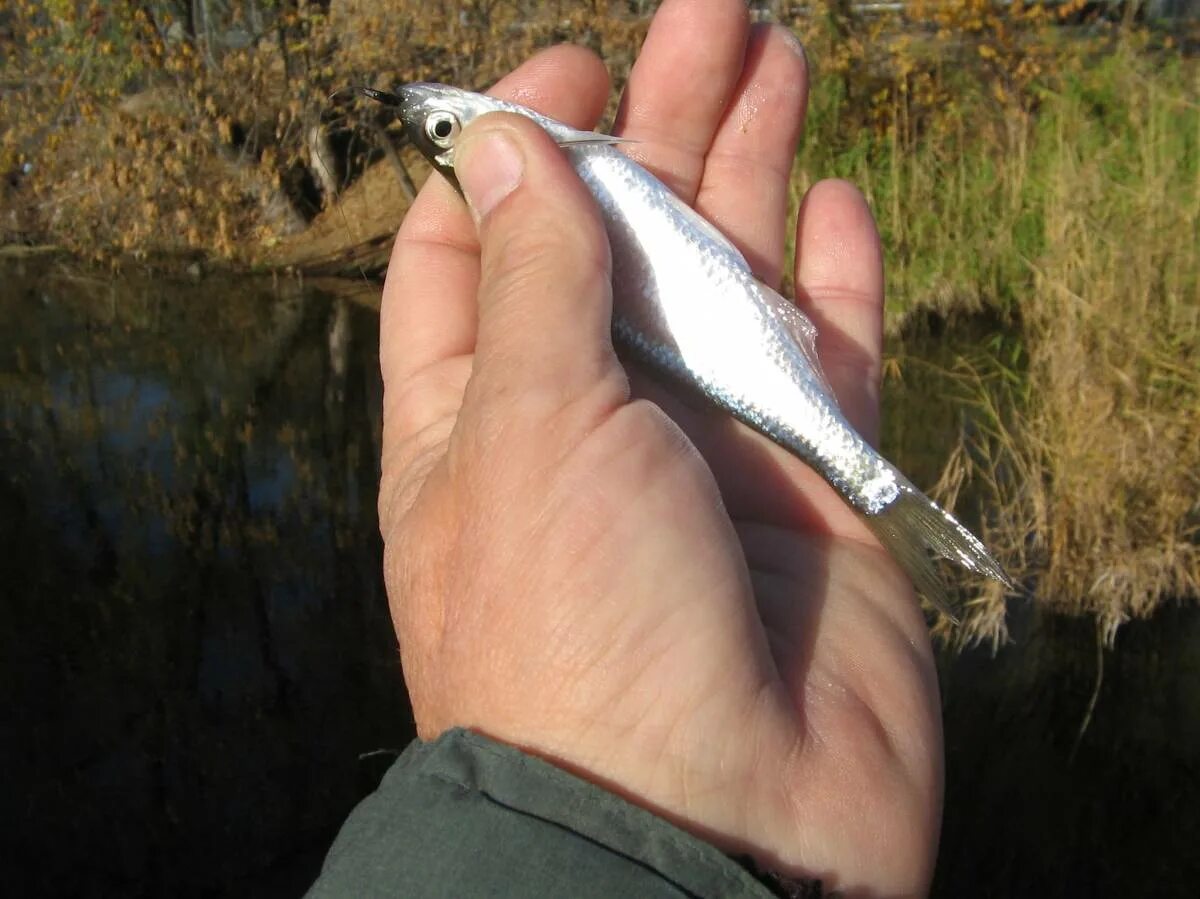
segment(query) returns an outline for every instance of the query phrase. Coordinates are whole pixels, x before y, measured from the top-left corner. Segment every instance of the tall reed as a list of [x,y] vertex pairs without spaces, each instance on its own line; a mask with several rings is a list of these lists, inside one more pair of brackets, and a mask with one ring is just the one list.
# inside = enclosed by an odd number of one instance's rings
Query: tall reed
[[[988,539],[1032,596],[1053,610],[1096,614],[1109,641],[1122,621],[1147,614],[1165,599],[1200,596],[1200,103],[1200,67],[1192,61],[1148,57],[1130,40],[1080,73],[1068,73],[1041,94],[1036,114],[997,119],[952,117],[952,127],[931,130],[911,143],[891,134],[852,171],[873,197],[889,255],[889,320],[897,331],[924,305],[947,311],[988,309],[997,335],[945,362],[939,377],[925,380],[954,396],[962,423],[937,489],[943,500],[970,497]],[[965,637],[996,640],[1004,638],[1002,595],[989,586],[975,601]],[[890,370],[895,377],[920,361],[906,357],[902,340]]]

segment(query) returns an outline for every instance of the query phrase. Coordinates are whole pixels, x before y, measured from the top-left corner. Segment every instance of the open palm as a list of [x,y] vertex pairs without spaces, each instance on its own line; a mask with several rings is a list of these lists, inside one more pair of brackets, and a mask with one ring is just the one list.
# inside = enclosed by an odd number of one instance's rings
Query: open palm
[[[578,228],[564,229],[549,193],[529,209],[541,183],[530,180],[484,224],[483,247],[463,202],[445,182],[431,178],[401,229],[384,293],[380,350],[386,389],[381,516],[389,592],[418,727],[427,739],[452,726],[472,727],[579,772],[731,850],[749,851],[770,868],[823,878],[851,895],[917,895],[929,885],[940,817],[941,745],[936,679],[925,624],[906,579],[838,496],[805,465],[729,418],[621,366],[612,352],[602,265],[555,267],[601,233],[594,210],[579,204]],[[627,150],[729,235],[766,283],[779,286],[784,256],[789,174],[803,120],[808,77],[799,47],[781,28],[749,28],[742,0],[666,0],[626,88],[616,130],[638,141]],[[796,300],[818,325],[820,357],[848,419],[869,438],[877,433],[882,284],[879,242],[865,202],[849,185],[827,181],[808,192],[797,225]],[[608,80],[598,59],[576,47],[540,53],[492,91],[582,128],[593,127],[607,98]],[[570,211],[582,186],[556,190]]]

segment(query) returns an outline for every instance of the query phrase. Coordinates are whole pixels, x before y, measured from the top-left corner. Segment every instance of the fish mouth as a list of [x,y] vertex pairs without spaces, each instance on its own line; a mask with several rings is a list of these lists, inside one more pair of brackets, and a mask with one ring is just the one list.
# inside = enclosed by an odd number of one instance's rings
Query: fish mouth
[[421,130],[430,104],[445,94],[444,86],[423,82],[415,82],[399,86],[394,94],[365,86],[358,89],[360,94],[397,110],[397,115],[412,142],[430,159],[439,153],[438,148],[427,145]]
[[428,83],[417,82],[399,86],[395,94],[364,86],[357,88],[360,94],[388,106],[398,108],[401,119],[407,123],[415,119],[415,111],[427,101],[437,95],[436,86]]

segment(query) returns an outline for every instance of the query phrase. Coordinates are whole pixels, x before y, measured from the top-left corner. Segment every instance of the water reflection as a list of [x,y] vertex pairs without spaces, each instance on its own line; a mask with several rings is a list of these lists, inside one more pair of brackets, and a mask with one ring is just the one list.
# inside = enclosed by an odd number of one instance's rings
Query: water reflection
[[342,817],[389,759],[358,754],[406,743],[412,731],[379,574],[381,553],[375,520],[380,398],[376,364],[377,314],[288,284],[217,278],[201,284],[153,281],[101,284],[44,268],[6,269],[0,303],[3,441],[0,445],[0,590],[5,596],[0,630],[3,802],[5,868],[30,892],[45,894],[192,894],[247,889],[293,895],[303,888]]
[[[1010,611],[1015,640],[994,659],[988,651],[976,651],[941,665],[947,756],[947,787],[943,837],[934,892],[935,896],[1142,897],[1194,897],[1200,880],[1200,661],[1200,617],[1195,606],[1166,605],[1149,621],[1127,623],[1118,633],[1115,648],[1098,657],[1095,626],[1089,621],[1038,614],[1023,606]],[[1080,734],[1088,705],[1098,686],[1093,716]]]
[[[375,784],[391,757],[373,750],[402,748],[412,733],[383,592],[375,507],[380,435],[376,312],[296,286],[227,278],[185,283],[87,280],[45,267],[0,269],[0,773],[0,865],[9,895],[296,895],[306,887],[349,807]],[[1151,622],[1126,625],[1109,654],[1091,725],[1076,747],[1078,728],[1096,682],[1096,645],[1090,626],[1015,610],[1016,641],[994,659],[985,650],[942,661],[948,765],[945,828],[935,896],[1191,896],[1200,872],[1200,632],[1195,607],[1168,608]],[[938,384],[909,376],[907,397],[890,390],[889,440],[918,480],[929,483],[959,421],[942,403],[921,406]],[[927,358],[954,351],[937,332],[914,350]]]

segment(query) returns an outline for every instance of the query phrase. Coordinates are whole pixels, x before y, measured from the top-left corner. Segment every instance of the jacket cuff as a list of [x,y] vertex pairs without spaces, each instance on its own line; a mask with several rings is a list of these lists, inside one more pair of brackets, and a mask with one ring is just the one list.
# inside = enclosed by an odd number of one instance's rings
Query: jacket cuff
[[615,895],[674,896],[771,897],[774,893],[735,860],[656,815],[544,761],[472,732],[456,728],[427,743],[414,741],[389,770],[377,790],[356,807],[336,839],[309,896],[451,896],[490,895],[610,897]]

